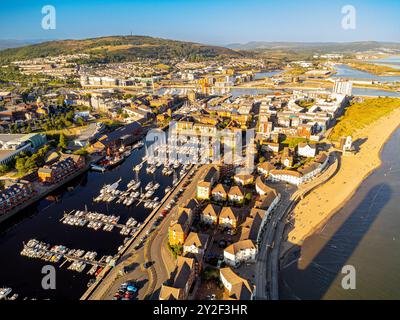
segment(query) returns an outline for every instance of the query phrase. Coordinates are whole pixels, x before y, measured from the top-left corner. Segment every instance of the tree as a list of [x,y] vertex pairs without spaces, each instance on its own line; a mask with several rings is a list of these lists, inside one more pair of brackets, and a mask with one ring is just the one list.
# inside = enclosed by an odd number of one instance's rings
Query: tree
[[22,158],[18,158],[16,161],[15,167],[18,172],[18,173],[22,174],[26,172],[25,163],[25,158],[21,157]]
[[8,166],[6,165],[0,165],[0,174],[2,175],[6,173],[10,170]]
[[60,95],[57,99],[57,104],[60,106],[65,106],[65,95]]
[[80,126],[84,126],[85,124],[85,122],[82,117],[78,117],[76,120],[76,121]]
[[84,148],[82,148],[80,149],[75,151],[73,154],[78,155],[84,156],[86,160],[87,158],[88,160],[89,155],[88,151]]
[[127,93],[123,95],[123,99],[125,100],[129,99],[136,98],[136,96],[132,94]]
[[177,256],[182,254],[183,250],[183,246],[181,245],[169,245],[168,243],[168,246],[171,251],[171,252],[176,259],[177,257]]
[[252,198],[252,193],[250,192],[246,194],[245,198],[246,202],[250,202]]
[[24,167],[25,172],[33,170],[37,168],[37,162],[38,158],[37,154],[35,154],[25,160]]
[[62,133],[61,133],[59,138],[59,142],[58,146],[63,149],[67,148],[67,143],[65,135]]

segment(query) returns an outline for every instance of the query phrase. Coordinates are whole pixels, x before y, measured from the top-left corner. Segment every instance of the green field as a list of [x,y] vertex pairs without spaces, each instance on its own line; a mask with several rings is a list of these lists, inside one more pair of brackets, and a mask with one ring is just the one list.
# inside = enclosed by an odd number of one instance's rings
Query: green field
[[371,98],[373,99],[368,99],[361,103],[355,103],[348,107],[343,116],[338,119],[339,121],[332,131],[329,137],[332,141],[339,141],[340,138],[344,136],[353,135],[356,131],[366,127],[382,117],[387,115],[394,110],[400,107],[400,99],[396,98]]

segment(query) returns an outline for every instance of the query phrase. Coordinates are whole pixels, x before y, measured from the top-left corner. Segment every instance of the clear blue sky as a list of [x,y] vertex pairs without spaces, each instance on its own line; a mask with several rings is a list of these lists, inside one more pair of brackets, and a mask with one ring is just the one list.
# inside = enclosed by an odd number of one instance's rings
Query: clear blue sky
[[[0,39],[65,39],[95,37],[109,35],[124,35],[131,34],[156,36],[166,38],[216,44],[224,44],[236,42],[261,41],[300,41],[304,42],[321,41],[348,41],[371,40],[400,42],[400,0],[349,0],[345,1],[327,0],[303,0],[299,1],[289,0],[147,0],[138,1],[132,0],[97,1],[57,0],[13,0],[11,1],[2,1],[0,15]],[[49,3],[57,9],[57,30],[42,30],[41,25],[42,15],[41,8]],[[353,30],[345,30],[341,28],[342,13],[340,8],[348,3],[357,9],[357,28]]]

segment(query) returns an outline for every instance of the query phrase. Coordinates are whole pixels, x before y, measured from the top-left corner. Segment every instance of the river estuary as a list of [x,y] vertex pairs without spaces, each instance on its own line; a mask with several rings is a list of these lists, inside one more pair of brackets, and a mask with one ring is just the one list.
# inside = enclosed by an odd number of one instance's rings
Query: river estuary
[[[288,259],[280,275],[280,297],[284,299],[400,299],[400,196],[400,163],[399,159],[400,149],[400,128],[392,136],[383,149],[381,156],[383,164],[366,179],[349,202],[345,204],[321,231],[306,239],[302,248],[300,260]],[[356,290],[344,290],[340,284],[344,275],[341,271],[344,265],[353,265],[356,271]]]

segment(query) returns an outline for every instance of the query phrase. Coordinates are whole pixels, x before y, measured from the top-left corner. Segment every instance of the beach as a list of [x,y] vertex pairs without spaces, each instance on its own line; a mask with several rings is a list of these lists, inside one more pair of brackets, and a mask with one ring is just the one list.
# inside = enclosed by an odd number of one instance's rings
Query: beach
[[368,175],[381,165],[380,152],[385,143],[400,124],[400,109],[396,109],[388,115],[381,118],[369,126],[357,131],[353,136],[353,140],[357,150],[356,154],[342,155],[340,163],[340,169],[336,175],[327,182],[299,201],[292,213],[293,226],[285,232],[286,240],[282,247],[281,254],[282,255],[295,246],[301,246],[304,240],[309,236],[323,227],[330,218],[352,197],[359,186]]

